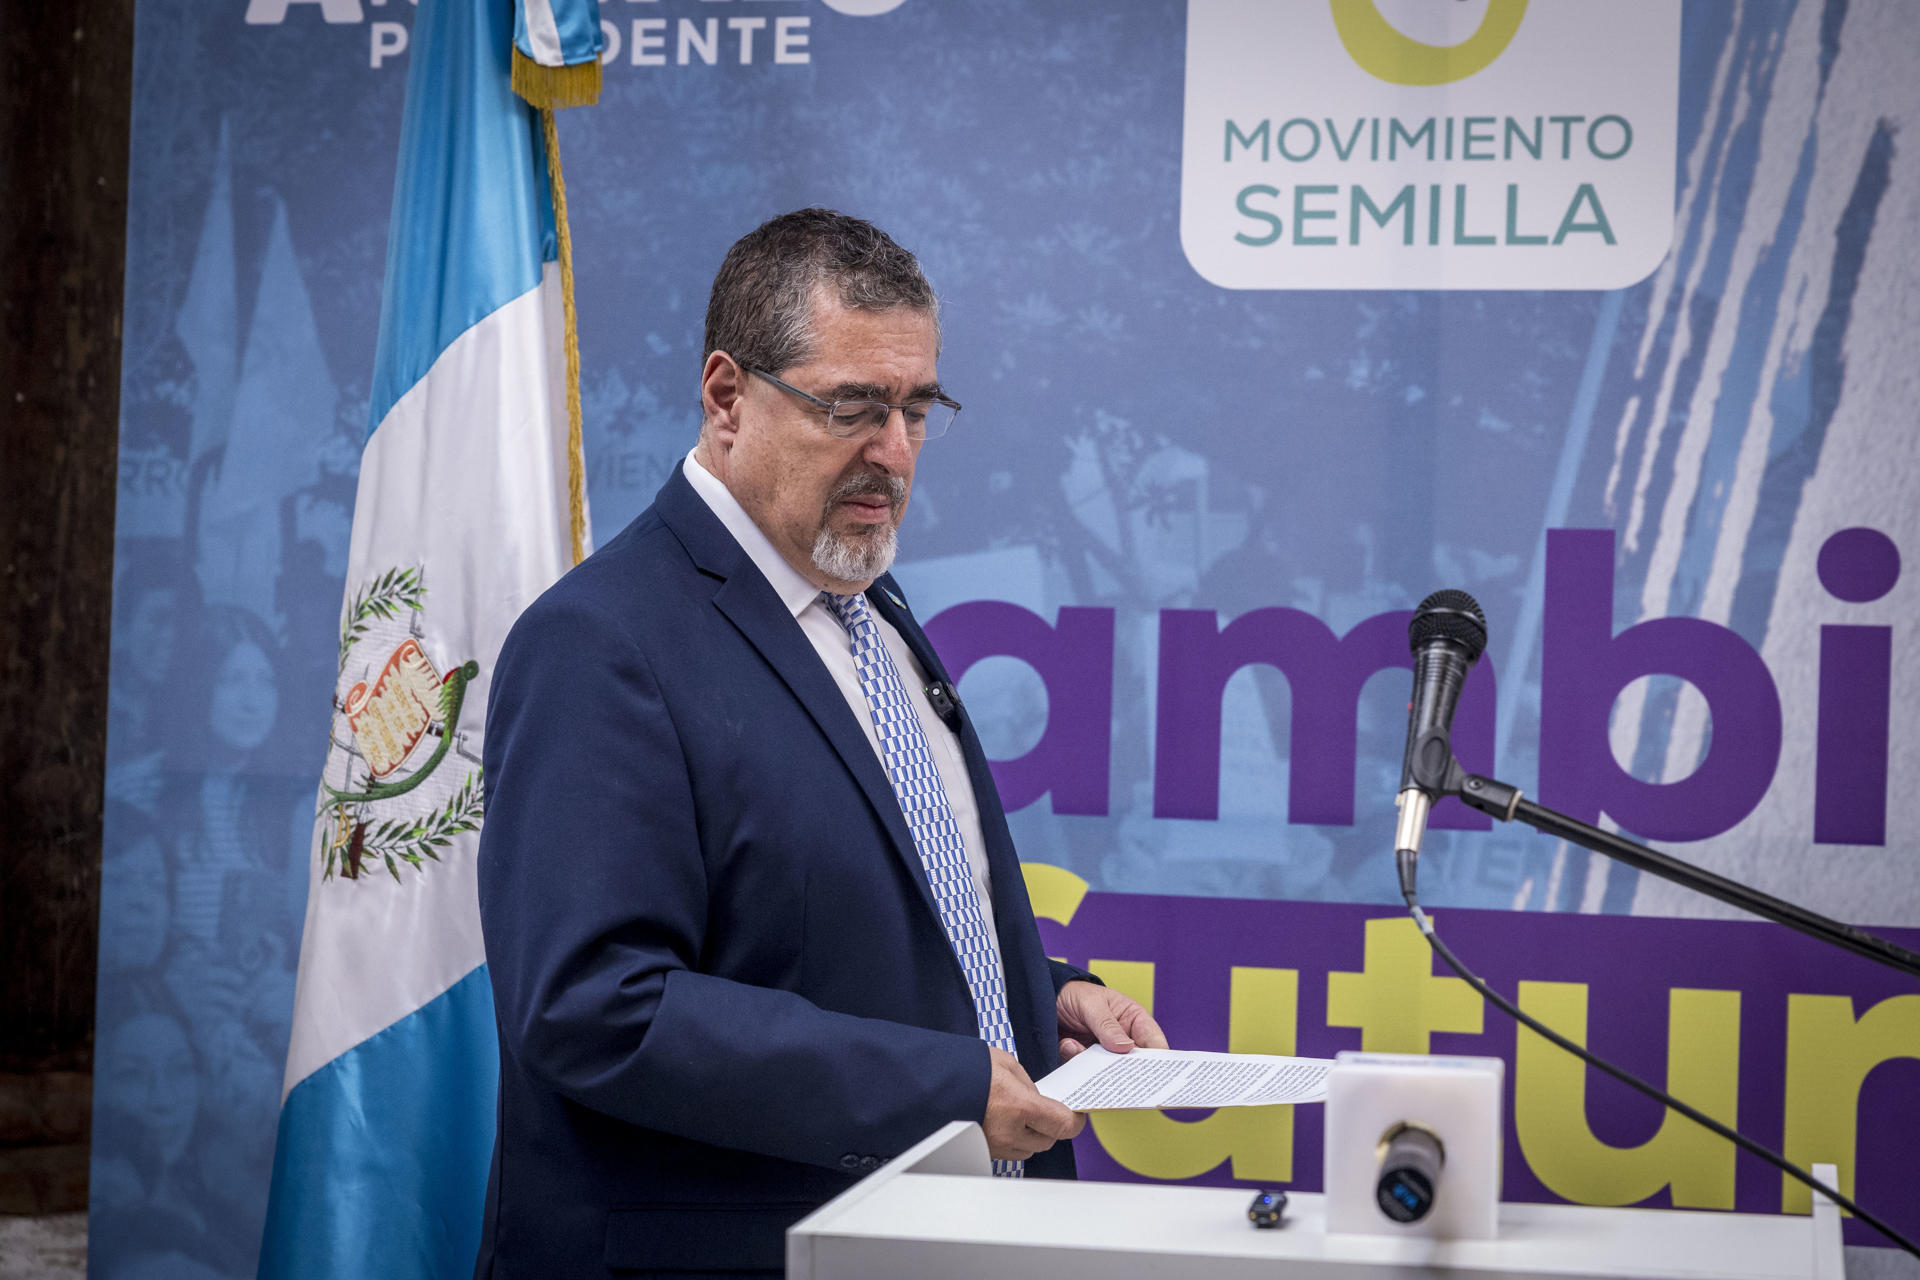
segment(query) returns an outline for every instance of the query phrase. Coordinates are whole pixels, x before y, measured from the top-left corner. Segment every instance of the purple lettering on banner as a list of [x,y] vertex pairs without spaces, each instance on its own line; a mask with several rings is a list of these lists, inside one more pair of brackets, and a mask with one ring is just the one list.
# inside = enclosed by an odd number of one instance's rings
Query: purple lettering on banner
[[[1693,618],[1657,618],[1613,634],[1614,535],[1611,530],[1550,530],[1548,536],[1539,767],[1541,801],[1592,824],[1604,811],[1628,831],[1649,839],[1700,840],[1732,829],[1754,809],[1772,782],[1783,737],[1778,693],[1760,656],[1741,637],[1725,627]],[[1662,784],[1637,780],[1616,762],[1610,745],[1609,720],[1617,696],[1635,679],[1654,674],[1672,675],[1690,682],[1706,699],[1712,718],[1711,746],[1695,771],[1683,780]]]
[[[1847,997],[1857,1017],[1890,998],[1911,997],[1911,978],[1768,922],[1577,915],[1441,908],[1432,913],[1437,931],[1470,968],[1511,999],[1522,982],[1573,983],[1587,988],[1587,1047],[1657,1086],[1668,1080],[1668,1015],[1673,989],[1733,992],[1739,996],[1738,1129],[1777,1151],[1782,1146],[1788,1087],[1786,1057],[1790,995]],[[1151,963],[1153,1012],[1175,1047],[1219,1051],[1227,1048],[1235,967],[1289,970],[1296,974],[1295,1054],[1323,1058],[1361,1047],[1361,1027],[1329,1024],[1330,974],[1365,974],[1367,920],[1405,915],[1376,906],[1097,893],[1082,898],[1069,923],[1039,922],[1045,951],[1082,967],[1116,960]],[[1852,1175],[1856,1198],[1908,1234],[1920,1230],[1920,1200],[1912,1196],[1911,1152],[1920,1142],[1920,1059],[1895,1054],[1874,1067],[1858,1097]],[[1496,1056],[1507,1061],[1502,1200],[1538,1202],[1562,1199],[1530,1169],[1514,1123],[1516,1023],[1487,1006],[1479,1034],[1436,1030],[1428,1038],[1431,1053]],[[1589,1069],[1583,1118],[1597,1140],[1620,1148],[1646,1142],[1666,1119],[1661,1106]],[[1290,1188],[1316,1192],[1322,1185],[1324,1107],[1296,1106]],[[1782,1175],[1759,1158],[1741,1151],[1736,1158],[1735,1209],[1752,1213],[1781,1212]],[[1091,1125],[1074,1143],[1082,1179],[1149,1182],[1107,1153]],[[1213,1186],[1258,1185],[1234,1178],[1224,1155],[1219,1166],[1185,1181]],[[1849,1244],[1885,1244],[1871,1229],[1849,1219],[1844,1230]],[[1878,930],[1901,947],[1920,947],[1920,929]],[[1649,1208],[1672,1206],[1665,1188],[1641,1203]],[[1432,977],[1456,982],[1442,963],[1431,960]],[[1210,1113],[1186,1110],[1168,1116],[1190,1122]],[[1406,1015],[1383,1007],[1383,1024]]]
[[1005,810],[1016,811],[1050,793],[1055,814],[1104,815],[1108,813],[1114,648],[1114,611],[1108,608],[1062,607],[1055,626],[1024,607],[1001,601],[973,601],[950,607],[928,621],[924,627],[956,685],[975,662],[990,656],[1010,656],[1030,664],[1043,680],[1048,694],[1047,725],[1038,743],[1018,759],[990,762]]
[[[1288,818],[1294,824],[1353,825],[1359,697],[1365,684],[1378,670],[1413,668],[1406,630],[1411,611],[1395,611],[1367,618],[1339,639],[1323,621],[1293,608],[1273,607],[1249,611],[1221,629],[1212,610],[1170,609],[1161,612],[1155,760],[1154,815],[1161,818],[1218,819],[1222,704],[1226,683],[1239,669],[1255,663],[1273,666],[1287,676],[1292,700]],[[1496,688],[1490,661],[1481,661],[1465,687],[1454,725],[1455,753],[1470,771],[1492,773]],[[1486,831],[1492,820],[1448,799],[1434,812],[1431,827]]]
[[1836,532],[1825,541],[1817,558],[1817,571],[1822,584],[1835,598],[1852,603],[1867,603],[1880,599],[1892,590],[1900,575],[1901,559],[1896,544],[1884,533],[1867,527],[1854,527]]
[[[1814,841],[1883,846],[1889,769],[1892,629],[1886,626],[1828,625],[1821,630],[1816,758]],[[1884,597],[1898,581],[1901,564],[1898,548],[1885,533],[1857,526],[1836,532],[1825,541],[1817,559],[1817,572],[1823,587],[1838,600],[1866,604]]]
[[1827,625],[1821,628],[1815,779],[1814,840],[1823,844],[1884,845],[1889,759],[1891,660],[1892,627]]

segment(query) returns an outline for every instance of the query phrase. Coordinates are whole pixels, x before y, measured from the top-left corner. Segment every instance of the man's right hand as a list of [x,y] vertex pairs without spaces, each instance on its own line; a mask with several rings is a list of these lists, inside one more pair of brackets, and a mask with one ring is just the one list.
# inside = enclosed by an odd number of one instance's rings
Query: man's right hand
[[1004,1051],[988,1045],[992,1066],[989,1098],[982,1124],[991,1157],[1002,1160],[1025,1160],[1051,1147],[1057,1140],[1073,1138],[1085,1125],[1085,1117],[1040,1094],[1017,1059]]

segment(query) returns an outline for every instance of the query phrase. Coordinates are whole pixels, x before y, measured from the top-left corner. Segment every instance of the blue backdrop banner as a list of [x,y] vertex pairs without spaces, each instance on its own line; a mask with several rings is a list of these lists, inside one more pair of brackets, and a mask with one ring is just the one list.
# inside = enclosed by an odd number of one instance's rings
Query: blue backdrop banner
[[[943,301],[942,380],[967,411],[922,457],[897,569],[981,729],[1053,947],[1137,992],[1193,1048],[1430,1048],[1508,1058],[1509,1197],[1799,1211],[1805,1196],[1544,1057],[1396,947],[1392,827],[1406,720],[1408,610],[1435,587],[1463,587],[1486,606],[1492,642],[1462,701],[1456,743],[1467,767],[1817,911],[1893,931],[1920,926],[1920,791],[1893,783],[1920,773],[1920,667],[1912,662],[1920,459],[1911,335],[1920,330],[1920,167],[1899,140],[1920,126],[1920,14],[1898,1],[1573,0],[1068,0],[656,0],[601,5],[602,105],[561,117],[577,263],[589,499],[600,542],[637,515],[695,440],[705,294],[727,245],[775,212],[820,203],[873,219],[920,256]],[[374,351],[406,73],[431,8],[376,0],[139,0],[90,1239],[95,1274],[253,1275],[259,1255],[341,634],[358,472],[371,414],[405,389],[376,379]],[[1421,897],[1505,991],[1806,1159],[1837,1160],[1845,1187],[1912,1234],[1920,1216],[1899,1151],[1920,1141],[1920,997],[1851,962],[1829,963],[1683,890],[1445,803],[1424,846]],[[1100,1176],[1273,1180],[1317,1188],[1317,1120],[1280,1115],[1093,1126],[1082,1154]],[[382,983],[382,956],[354,952],[346,982]],[[1366,983],[1404,963],[1433,983]]]

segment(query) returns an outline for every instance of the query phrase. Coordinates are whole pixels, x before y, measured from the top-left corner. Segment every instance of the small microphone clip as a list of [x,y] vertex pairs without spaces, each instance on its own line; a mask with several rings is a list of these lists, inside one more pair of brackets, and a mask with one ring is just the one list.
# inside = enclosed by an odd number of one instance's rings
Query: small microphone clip
[[925,685],[925,694],[936,713],[949,729],[956,733],[961,731],[961,703],[956,689],[948,682],[936,680]]

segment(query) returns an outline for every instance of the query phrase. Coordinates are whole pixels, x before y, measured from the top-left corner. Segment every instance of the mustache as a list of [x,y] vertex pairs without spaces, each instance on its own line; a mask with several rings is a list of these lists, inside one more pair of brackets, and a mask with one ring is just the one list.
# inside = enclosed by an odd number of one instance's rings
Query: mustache
[[850,476],[839,482],[831,492],[827,504],[829,508],[845,500],[866,496],[878,496],[887,498],[891,506],[897,509],[904,503],[907,495],[907,482],[901,477],[865,472]]

